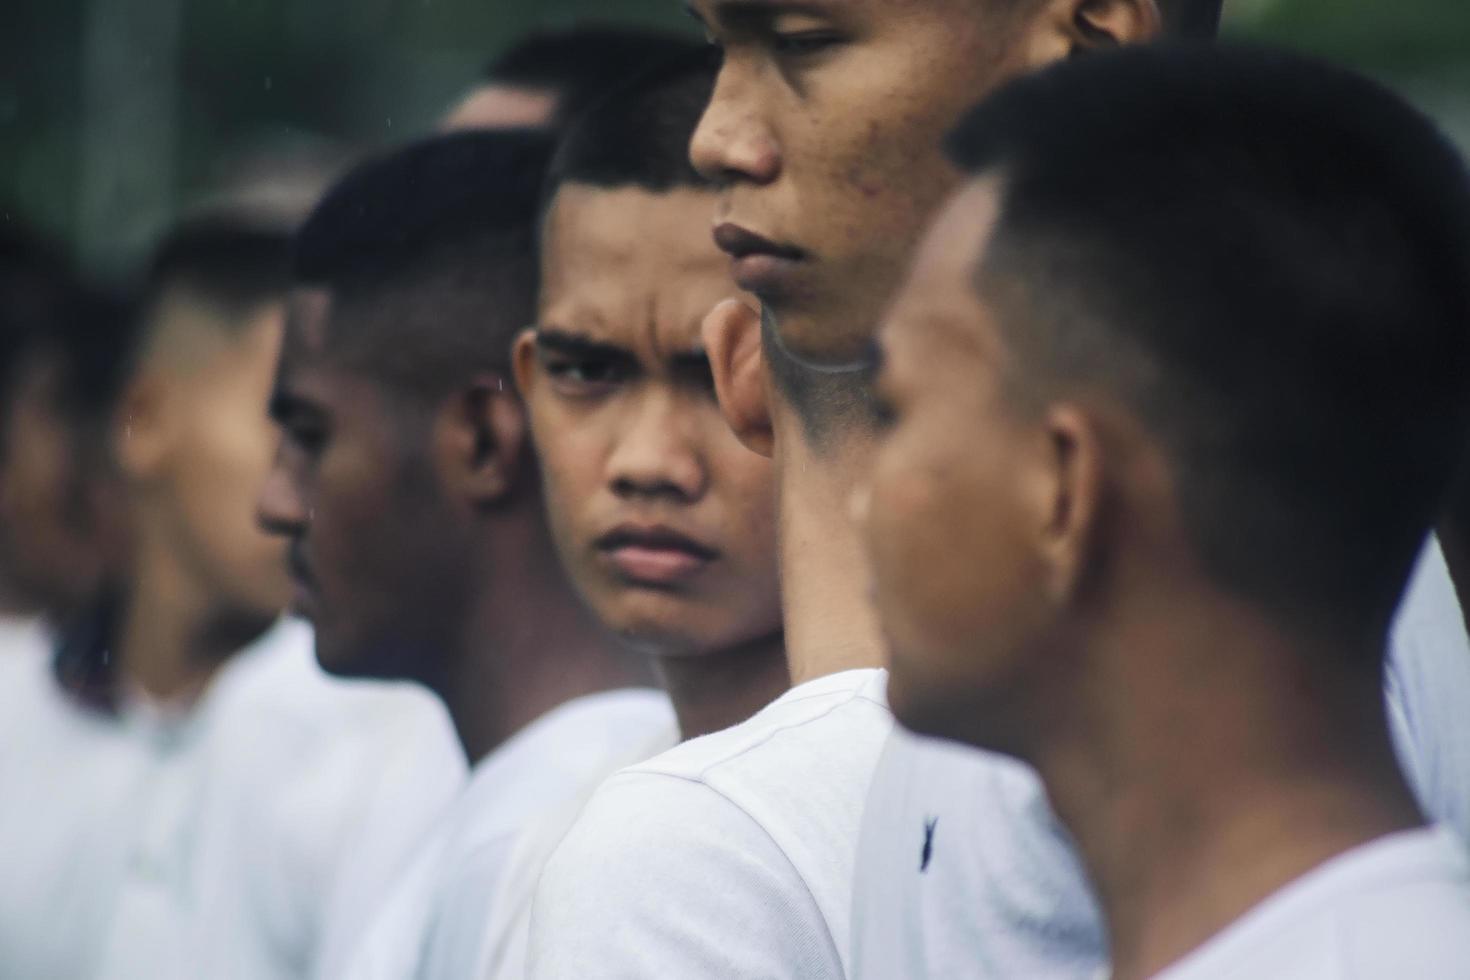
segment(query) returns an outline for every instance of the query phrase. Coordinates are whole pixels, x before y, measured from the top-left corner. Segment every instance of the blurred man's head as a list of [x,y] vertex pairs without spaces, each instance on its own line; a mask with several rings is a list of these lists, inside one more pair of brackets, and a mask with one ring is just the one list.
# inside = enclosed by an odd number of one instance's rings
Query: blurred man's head
[[827,362],[859,359],[928,217],[960,177],[940,151],[940,140],[965,109],[1007,77],[1084,52],[1152,38],[1161,33],[1207,37],[1214,32],[1222,0],[866,0],[748,3],[743,0],[693,0],[689,5],[725,56],[714,95],[691,146],[698,169],[724,186],[716,223],[717,240],[734,258],[737,281],[765,302],[786,345],[800,357]]
[[541,522],[539,497],[522,408],[512,389],[508,359],[513,337],[533,316],[537,277],[534,232],[539,186],[550,150],[547,137],[527,131],[457,133],[417,143],[360,166],[330,190],[297,236],[293,273],[296,286],[271,409],[285,437],[258,510],[263,526],[289,539],[299,609],[316,624],[318,659],[333,673],[439,681],[494,562],[524,562],[510,525]]
[[121,307],[87,288],[53,249],[11,221],[0,236],[0,601],[20,609],[66,613],[85,601],[98,585],[119,528],[110,502],[111,472],[107,450],[107,417],[129,348],[127,317]]
[[[1041,715],[1069,685],[1086,685],[1091,657],[1125,655],[1116,626],[1224,607],[1340,657],[1321,676],[1363,677],[1376,693],[1381,642],[1411,566],[1463,454],[1470,342],[1470,194],[1462,161],[1431,125],[1392,95],[1353,75],[1281,53],[1160,47],[1079,61],[1017,84],[968,116],[948,146],[971,181],[942,211],[881,333],[880,392],[890,410],[862,513],[892,658],[891,701],[900,719],[921,730],[1011,749],[1048,728]],[[1282,664],[1282,677],[1302,677],[1302,664]]]
[[543,280],[536,323],[516,344],[515,373],[530,410],[542,467],[549,517],[561,557],[579,590],[603,622],[625,639],[663,655],[682,656],[724,651],[776,635],[780,624],[770,463],[741,446],[720,417],[699,329],[710,306],[736,293],[726,262],[708,238],[708,219],[716,194],[687,163],[687,144],[712,84],[713,68],[703,54],[645,77],[590,111],[570,132],[553,163],[541,248]]
[[637,75],[687,55],[698,48],[698,42],[678,35],[618,25],[589,24],[564,30],[535,32],[516,43],[485,66],[481,79],[446,116],[441,128],[451,130],[549,126],[559,128],[614,88]]
[[260,223],[249,212],[215,213],[182,223],[155,250],[141,306],[137,353],[113,418],[115,455],[126,483],[136,541],[135,574],[160,575],[157,587],[184,591],[206,615],[242,626],[270,622],[285,606],[289,591],[282,544],[261,532],[254,524],[254,496],[267,475],[275,440],[266,412],[274,361],[281,338],[289,264],[290,231],[272,221]]

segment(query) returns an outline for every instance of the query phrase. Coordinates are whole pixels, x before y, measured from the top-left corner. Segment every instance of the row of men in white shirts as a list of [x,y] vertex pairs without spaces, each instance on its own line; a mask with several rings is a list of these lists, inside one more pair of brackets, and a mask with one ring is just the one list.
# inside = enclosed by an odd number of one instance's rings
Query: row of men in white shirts
[[[330,192],[298,239],[293,302],[272,405],[287,439],[260,503],[263,523],[293,541],[302,605],[318,623],[318,657],[338,672],[416,677],[442,695],[475,771],[388,904],[329,974],[413,976],[531,975],[752,976],[1090,975],[1106,960],[1102,926],[1084,876],[1031,771],[998,757],[922,743],[891,729],[879,649],[846,519],[845,483],[791,465],[791,434],[778,470],[784,597],[775,595],[776,535],[768,465],[739,446],[719,415],[697,356],[701,339],[718,365],[762,328],[739,306],[703,325],[705,311],[740,283],[767,297],[776,290],[756,269],[735,285],[705,230],[718,193],[691,174],[668,177],[644,158],[632,166],[607,149],[614,134],[667,153],[668,133],[638,134],[637,118],[674,119],[686,142],[704,106],[680,74],[614,101],[573,133],[554,165],[540,263],[533,331],[517,336],[512,293],[447,287],[434,274],[478,256],[509,266],[516,248],[478,239],[531,220],[465,176],[505,167],[508,185],[546,152],[525,135],[435,140],[363,166]],[[1454,718],[1470,684],[1470,651],[1443,557],[1430,545],[1395,625],[1386,685],[1396,748],[1426,812],[1465,831],[1464,739]],[[356,503],[424,505],[387,477],[407,456],[369,440],[408,406],[353,397],[344,363],[393,393],[448,375],[432,349],[406,380],[380,366],[402,355],[412,329],[464,358],[482,356],[486,376],[461,382],[460,435],[436,458],[456,520],[392,506],[412,534],[484,535],[472,550],[494,556],[475,602],[460,599],[442,578],[455,553],[414,564],[402,538],[383,531],[375,553]],[[520,664],[511,612],[532,609],[540,630],[520,653],[531,657],[557,629],[562,692],[581,686],[585,696],[511,724],[485,725],[535,701],[520,690],[502,713],[486,711],[503,692],[463,684],[475,643]],[[556,548],[573,583],[603,624],[658,658],[673,700],[614,688],[638,669],[603,641],[553,575],[545,576],[527,542]],[[414,306],[463,311],[485,333],[483,349],[411,320]],[[540,867],[601,777],[682,736],[693,740],[604,784],[538,885]],[[432,640],[363,628],[404,626],[387,597],[407,596],[447,629]],[[114,935],[198,971],[180,948],[147,937],[146,895],[136,920],[114,919]],[[535,437],[542,478],[525,500],[527,428]],[[233,958],[218,975],[281,975]],[[514,350],[496,377],[495,328]],[[379,763],[405,747],[401,737],[373,744]],[[431,753],[410,749],[406,766],[422,778]],[[735,425],[748,444],[783,437]],[[552,689],[548,678],[526,671],[532,694]],[[148,702],[120,697],[119,718]],[[661,311],[651,321],[625,316],[628,309]],[[435,658],[463,661],[452,678]],[[220,907],[221,923],[250,919]],[[217,679],[204,704],[229,689]],[[550,514],[538,531],[541,492]]]

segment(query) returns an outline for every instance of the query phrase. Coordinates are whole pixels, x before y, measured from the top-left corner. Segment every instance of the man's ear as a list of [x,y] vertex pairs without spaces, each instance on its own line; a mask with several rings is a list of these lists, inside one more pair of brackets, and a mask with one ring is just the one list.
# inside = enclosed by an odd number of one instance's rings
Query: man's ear
[[721,302],[706,316],[702,326],[703,340],[711,368],[721,412],[737,438],[749,449],[769,458],[774,452],[774,437],[761,336],[759,313],[741,301],[732,299]]
[[1056,61],[1079,56],[1088,52],[1153,41],[1163,35],[1164,23],[1158,0],[1051,0],[1026,27],[1027,34],[1021,46],[1025,70],[1036,70]]
[[147,481],[156,477],[166,465],[175,441],[179,393],[163,374],[145,370],[136,375],[124,389],[111,423],[111,449],[120,471],[129,481]]
[[519,478],[527,441],[527,425],[525,409],[504,373],[482,372],[449,398],[436,419],[434,446],[442,472],[446,474],[451,492],[464,499],[477,509],[494,506],[504,501],[514,489]]
[[515,383],[522,398],[528,400],[531,396],[531,391],[536,379],[535,363],[536,353],[534,327],[528,327],[520,332],[513,343],[511,360]]
[[1076,406],[1062,403],[1047,410],[1044,420],[1041,454],[1042,475],[1036,484],[1042,557],[1048,566],[1047,596],[1057,604],[1069,603],[1080,589],[1100,558],[1097,551],[1101,544],[1100,524],[1102,519],[1106,472],[1102,438],[1089,416]]

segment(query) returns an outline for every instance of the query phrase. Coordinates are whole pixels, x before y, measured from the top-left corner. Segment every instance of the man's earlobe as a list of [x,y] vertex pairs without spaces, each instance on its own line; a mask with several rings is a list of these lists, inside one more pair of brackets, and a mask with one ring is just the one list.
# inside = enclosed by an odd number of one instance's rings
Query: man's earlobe
[[522,398],[529,398],[534,379],[536,348],[536,336],[534,328],[528,327],[518,334],[512,346],[511,361],[515,384]]
[[454,396],[446,412],[441,413],[437,446],[440,452],[447,454],[452,480],[475,507],[495,506],[512,492],[519,477],[527,439],[527,426],[524,408],[509,379],[502,374],[486,372],[475,377],[470,385]]
[[1086,414],[1071,405],[1060,405],[1049,410],[1046,417],[1046,465],[1049,475],[1042,514],[1043,551],[1049,570],[1047,587],[1050,599],[1057,603],[1068,603],[1082,586],[1096,560],[1105,483],[1104,463],[1101,440]]
[[1073,18],[1077,35],[1073,56],[1088,51],[1150,42],[1160,37],[1164,30],[1163,18],[1157,0],[1082,0],[1076,6]]
[[132,480],[146,480],[158,473],[169,453],[173,435],[173,417],[170,403],[175,396],[167,381],[157,375],[145,372],[132,380],[119,400],[118,409],[112,421],[110,447],[120,471]]
[[721,302],[705,318],[702,329],[703,339],[711,367],[721,411],[736,437],[749,449],[769,458],[774,452],[773,429],[762,348],[759,314],[741,301],[732,299]]
[[1025,27],[1025,35],[1016,46],[1021,68],[1030,71],[1039,70],[1052,63],[1096,51],[1155,40],[1163,33],[1163,20],[1157,0],[1050,0]]

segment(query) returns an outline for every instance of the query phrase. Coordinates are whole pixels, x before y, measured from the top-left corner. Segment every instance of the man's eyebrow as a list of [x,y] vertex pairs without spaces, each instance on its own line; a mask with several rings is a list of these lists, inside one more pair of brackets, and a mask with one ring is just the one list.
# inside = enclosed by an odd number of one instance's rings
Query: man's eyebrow
[[589,358],[595,357],[610,358],[632,358],[631,352],[617,345],[594,340],[584,335],[556,328],[537,327],[534,334],[535,342],[538,348],[570,356]]
[[268,414],[270,418],[278,422],[284,422],[299,414],[309,411],[311,407],[292,392],[278,384],[272,391],[268,404]]
[[[726,26],[750,25],[767,22],[780,14],[819,14],[830,13],[835,5],[834,0],[709,0],[714,19]],[[686,12],[707,29],[710,24],[692,4],[685,2]]]

